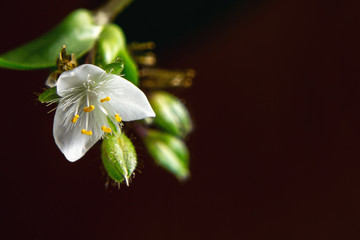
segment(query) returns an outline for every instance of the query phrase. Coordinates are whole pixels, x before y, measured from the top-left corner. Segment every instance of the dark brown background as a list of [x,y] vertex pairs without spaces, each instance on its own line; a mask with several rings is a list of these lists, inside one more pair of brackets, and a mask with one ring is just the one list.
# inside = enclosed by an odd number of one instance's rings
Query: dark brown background
[[[46,71],[25,72],[0,69],[1,89],[1,131],[3,141],[1,155],[1,239],[280,239],[359,239],[360,190],[359,135],[359,39],[360,11],[358,1],[283,0],[275,1],[223,1],[219,3],[155,1],[151,3],[139,0],[117,19],[131,40],[153,40],[157,42],[161,67],[173,68],[195,68],[198,74],[191,90],[176,92],[185,101],[193,115],[196,127],[188,142],[191,152],[191,180],[183,184],[155,165],[138,142],[141,174],[137,174],[130,187],[106,190],[101,169],[99,144],[95,146],[85,157],[75,163],[68,163],[54,143],[52,135],[53,114],[45,114],[50,109],[36,102],[34,93],[42,88],[47,75]],[[20,4],[14,1],[3,4],[1,18],[1,53],[30,40],[48,30],[75,8],[95,8],[100,2],[83,0],[75,2],[31,1]]]

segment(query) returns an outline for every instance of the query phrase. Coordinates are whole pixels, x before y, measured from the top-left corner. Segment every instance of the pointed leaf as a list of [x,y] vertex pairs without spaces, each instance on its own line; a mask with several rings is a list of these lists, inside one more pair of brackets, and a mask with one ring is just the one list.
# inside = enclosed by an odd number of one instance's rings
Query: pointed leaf
[[123,60],[121,58],[117,58],[115,61],[102,67],[107,73],[115,74],[116,75],[120,75],[124,69],[124,67]]
[[55,101],[58,99],[62,98],[57,94],[56,87],[52,87],[44,91],[38,98],[38,100],[42,103],[47,103]]
[[68,53],[74,53],[77,58],[83,55],[92,48],[102,29],[102,26],[96,25],[94,24],[91,12],[83,9],[77,9],[68,16],[58,25],[49,32],[31,42],[17,48],[0,56],[0,67],[16,69],[32,69],[45,68],[55,66],[58,57],[63,45],[66,45]]

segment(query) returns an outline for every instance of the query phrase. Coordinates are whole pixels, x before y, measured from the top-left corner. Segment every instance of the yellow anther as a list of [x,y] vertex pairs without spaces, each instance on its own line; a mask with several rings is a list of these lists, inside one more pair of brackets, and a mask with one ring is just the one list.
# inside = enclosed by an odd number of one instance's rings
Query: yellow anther
[[78,121],[79,115],[75,115],[73,119],[72,118],[72,123],[76,123],[77,119]]
[[101,104],[102,103],[106,101],[110,101],[110,97],[107,97],[100,100]]
[[95,108],[95,106],[93,105],[88,106],[90,107],[84,107],[83,110],[85,112],[90,112],[94,110]]
[[89,136],[92,135],[92,131],[89,130],[88,132],[86,129],[82,129],[81,132],[82,134],[89,135]]
[[122,118],[118,115],[120,114],[115,114],[115,117],[116,121],[121,122],[122,120]]
[[105,126],[102,126],[101,128],[104,132],[109,133],[111,133],[111,129]]

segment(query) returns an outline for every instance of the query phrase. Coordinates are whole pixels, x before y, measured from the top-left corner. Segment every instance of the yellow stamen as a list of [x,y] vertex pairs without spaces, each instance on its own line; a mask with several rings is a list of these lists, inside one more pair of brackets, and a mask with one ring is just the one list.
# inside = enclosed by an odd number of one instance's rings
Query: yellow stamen
[[89,136],[92,135],[92,131],[89,130],[88,132],[86,129],[82,129],[81,132],[82,134],[89,135]]
[[79,115],[76,114],[72,120],[72,123],[76,123],[77,119],[78,121]]
[[95,106],[93,105],[88,106],[90,107],[84,107],[83,110],[85,112],[90,112],[94,110],[95,108]]
[[106,97],[106,98],[100,100],[101,104],[102,103],[106,101],[110,101],[110,97]]
[[121,122],[122,120],[122,118],[118,115],[120,114],[115,114],[115,117],[116,121]]
[[111,129],[105,126],[102,126],[101,128],[104,132],[109,133],[111,133]]

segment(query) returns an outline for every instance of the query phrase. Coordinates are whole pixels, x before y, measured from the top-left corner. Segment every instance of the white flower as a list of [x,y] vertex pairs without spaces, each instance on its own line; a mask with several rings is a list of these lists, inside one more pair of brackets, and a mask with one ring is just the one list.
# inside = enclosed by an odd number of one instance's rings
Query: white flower
[[109,74],[95,65],[85,64],[68,71],[62,73],[57,82],[57,93],[61,98],[58,105],[54,119],[53,132],[56,144],[69,161],[74,162],[80,158],[106,133],[111,133],[110,124],[115,125],[119,130],[121,121],[130,121],[137,120],[149,117],[155,117],[155,114],[150,105],[144,93],[129,81],[117,75]]

